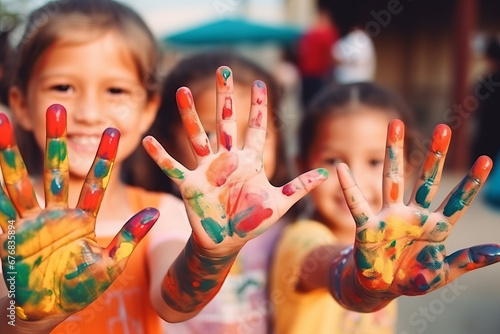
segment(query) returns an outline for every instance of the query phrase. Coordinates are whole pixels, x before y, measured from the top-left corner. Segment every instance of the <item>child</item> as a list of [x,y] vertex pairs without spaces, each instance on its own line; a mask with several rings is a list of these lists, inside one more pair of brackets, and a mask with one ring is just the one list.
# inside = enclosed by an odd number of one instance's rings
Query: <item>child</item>
[[[268,97],[269,122],[264,151],[264,170],[272,185],[282,185],[289,179],[284,146],[281,136],[281,125],[276,115],[279,97],[276,84],[270,75],[258,65],[234,53],[214,51],[190,56],[180,61],[167,76],[163,84],[162,101],[157,118],[149,132],[153,136],[165,147],[169,153],[185,166],[192,169],[196,167],[196,160],[190,151],[188,139],[184,133],[175,100],[175,93],[179,86],[190,86],[197,108],[197,112],[213,148],[217,145],[217,123],[212,111],[216,108],[216,84],[213,75],[220,64],[226,64],[235,72],[234,83],[234,91],[235,99],[238,104],[234,109],[238,131],[243,134],[248,119],[251,96],[250,87],[253,81],[259,79],[266,82]],[[267,292],[267,281],[269,262],[276,239],[286,219],[282,219],[266,233],[245,245],[237,257],[229,275],[216,297],[194,318],[178,324],[165,324],[167,332],[182,333],[186,332],[223,333],[267,333],[270,313]],[[171,191],[173,184],[154,163],[149,157],[141,156],[142,151],[137,151],[133,166],[134,174],[128,176],[134,184],[156,191]],[[172,243],[177,242],[178,247],[183,247],[190,234],[190,228],[186,225],[183,231],[170,231],[170,234],[176,234],[178,241],[172,236]],[[232,144],[241,147],[243,143],[243,136],[239,136],[238,141]],[[286,220],[293,219],[287,214]]]
[[[442,124],[436,127],[422,173],[416,184],[408,206],[403,205],[404,161],[413,155],[411,141],[404,147],[407,151],[403,157],[404,126],[400,120],[390,121],[387,140],[384,130],[391,119],[398,117],[407,120],[407,113],[399,101],[381,87],[366,82],[326,88],[313,102],[300,127],[299,163],[300,169],[324,165],[331,174],[337,169],[339,181],[332,177],[311,194],[314,211],[308,220],[299,221],[285,228],[276,249],[272,273],[271,292],[276,309],[274,320],[276,333],[395,333],[395,306],[391,301],[401,295],[418,295],[427,293],[450,282],[464,272],[499,261],[500,249],[497,245],[477,246],[445,256],[444,242],[454,224],[466,209],[483,183],[491,167],[491,160],[484,156],[478,159],[465,179],[435,212],[430,212],[428,208],[436,192],[451,134],[450,128]],[[362,312],[380,311],[370,314],[358,314],[344,309]],[[355,236],[354,248],[350,245]],[[352,169],[351,175],[346,164]]]
[[[274,196],[282,190],[270,186],[261,169],[261,141],[246,141],[253,146],[246,149],[207,156],[206,146],[194,146],[207,165],[189,172],[180,167],[170,171],[168,163],[164,170],[183,182],[181,193],[196,210],[207,216],[202,220],[189,211],[194,232],[182,253],[160,252],[169,236],[167,229],[178,230],[177,224],[187,224],[185,211],[181,202],[172,196],[151,193],[127,187],[118,177],[123,161],[136,147],[141,137],[155,117],[159,99],[156,89],[155,72],[159,58],[154,39],[142,20],[129,8],[109,0],[62,0],[47,4],[32,14],[18,51],[17,80],[10,94],[10,103],[16,120],[24,130],[32,132],[37,148],[44,148],[46,135],[48,160],[43,179],[36,178],[31,188],[18,156],[10,131],[2,131],[2,165],[9,195],[19,217],[16,227],[22,230],[15,268],[23,274],[16,277],[24,289],[13,298],[2,297],[2,319],[11,302],[16,302],[16,328],[1,321],[2,332],[48,332],[57,326],[53,333],[65,332],[102,333],[161,332],[159,317],[172,321],[179,321],[193,316],[216,294],[238,249],[247,241],[263,232],[296,201],[325,177],[316,171],[304,176],[307,185],[295,197]],[[117,266],[105,257],[98,261],[100,251],[93,239],[96,234],[99,243],[107,244],[132,213],[145,206],[157,206],[164,215],[156,231],[137,248],[122,275],[106,290],[118,273]],[[210,214],[225,209],[218,197],[210,197],[210,182],[219,182],[218,174],[227,175],[228,185],[222,185],[215,190],[228,194],[232,185],[252,181],[245,198],[231,199],[231,205],[223,216],[232,218],[230,224],[237,236],[217,245],[213,239],[219,236],[217,217]],[[116,149],[99,149],[95,167],[91,170],[80,201],[75,191],[82,186],[93,161],[100,134],[110,125],[121,131],[121,146],[114,162],[115,174],[109,175],[111,159]],[[73,222],[68,238],[57,238],[66,230],[55,228],[46,231],[45,226],[57,226],[58,221],[66,221],[86,210],[96,215],[105,184],[109,195],[103,200],[95,233],[92,218],[85,219],[85,230]],[[121,267],[139,238],[126,229],[115,242],[120,246],[127,239],[127,246],[115,248],[113,243],[105,250]],[[56,101],[67,107],[67,133],[61,120],[66,114],[59,110],[47,112],[47,117],[59,120],[46,122],[49,130],[45,131],[45,110]],[[27,249],[51,255],[21,261],[22,248],[28,236],[40,241],[28,244]],[[47,209],[39,210],[32,188],[39,198],[45,189]],[[7,225],[6,219],[16,216],[11,206],[5,205],[3,213],[3,230]],[[105,134],[107,146],[117,146],[118,131]],[[189,103],[189,94],[184,89],[178,97],[182,111]],[[188,117],[187,130],[200,129],[200,139],[203,132],[198,121]],[[234,168],[232,176],[221,168],[223,159],[228,157]],[[265,133],[266,123],[257,122],[250,132]],[[149,226],[156,216],[150,212],[142,222]],[[8,253],[1,251],[4,269],[9,262]],[[65,209],[66,191],[70,208],[76,206],[76,210]],[[228,136],[237,137],[229,123]],[[164,264],[179,256],[170,268]],[[209,171],[215,172],[208,180],[203,174]],[[68,173],[64,158],[70,159]],[[256,216],[262,224],[254,226]],[[135,218],[129,225],[139,226]],[[71,284],[59,287],[69,279]],[[193,184],[200,187],[199,191],[194,190]],[[1,124],[8,124],[4,116]],[[52,161],[53,154],[60,157]],[[59,209],[53,212],[53,204]]]

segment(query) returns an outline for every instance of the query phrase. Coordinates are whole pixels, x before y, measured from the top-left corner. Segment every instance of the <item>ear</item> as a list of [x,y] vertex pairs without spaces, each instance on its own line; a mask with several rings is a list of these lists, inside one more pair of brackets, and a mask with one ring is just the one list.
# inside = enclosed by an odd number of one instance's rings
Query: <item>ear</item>
[[30,117],[26,100],[25,96],[21,90],[16,86],[12,86],[9,92],[9,106],[14,116],[15,120],[24,130],[29,131],[33,131],[33,125]]
[[161,99],[159,94],[156,94],[148,100],[146,104],[145,108],[142,113],[140,119],[139,129],[141,134],[145,134],[151,126],[155,119],[157,114]]

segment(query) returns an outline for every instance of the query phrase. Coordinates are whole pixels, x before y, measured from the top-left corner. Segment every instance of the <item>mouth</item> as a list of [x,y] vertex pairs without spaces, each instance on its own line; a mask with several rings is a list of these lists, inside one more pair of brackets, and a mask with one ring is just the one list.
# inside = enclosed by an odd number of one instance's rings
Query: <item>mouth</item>
[[70,149],[78,154],[83,155],[95,155],[97,151],[100,142],[101,136],[99,135],[80,135],[74,134],[72,135],[68,134],[67,139],[68,145]]

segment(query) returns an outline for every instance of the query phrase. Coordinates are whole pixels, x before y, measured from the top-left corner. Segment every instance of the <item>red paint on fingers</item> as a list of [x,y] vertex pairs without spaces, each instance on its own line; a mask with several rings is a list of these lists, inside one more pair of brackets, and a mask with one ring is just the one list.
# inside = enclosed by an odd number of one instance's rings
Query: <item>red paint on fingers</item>
[[225,99],[224,105],[222,111],[222,119],[225,120],[231,119],[231,118],[233,114],[233,106],[232,99],[230,96],[226,96]]
[[4,149],[9,148],[16,145],[15,139],[14,138],[12,126],[6,114],[2,113],[0,113],[0,149]]
[[47,137],[52,138],[60,137],[64,134],[66,130],[67,118],[66,110],[62,105],[58,104],[52,104],[47,110],[46,117]]
[[390,121],[389,128],[389,138],[391,143],[395,143],[403,139],[404,137],[404,125],[402,121],[397,119]]
[[492,168],[493,164],[492,159],[487,156],[483,155],[478,158],[475,163],[472,167],[470,173],[471,176],[474,176],[478,178],[483,182],[487,177]]
[[117,129],[113,128],[109,128],[104,131],[101,140],[97,154],[98,157],[109,160],[114,160],[116,157],[120,137],[120,133]]
[[186,87],[182,87],[177,90],[176,97],[177,103],[179,108],[183,110],[185,110],[190,109],[193,103],[193,99],[191,91]]
[[451,139],[451,130],[447,125],[443,124],[440,124],[435,127],[433,134],[433,137],[431,145],[431,151],[437,153],[446,153]]

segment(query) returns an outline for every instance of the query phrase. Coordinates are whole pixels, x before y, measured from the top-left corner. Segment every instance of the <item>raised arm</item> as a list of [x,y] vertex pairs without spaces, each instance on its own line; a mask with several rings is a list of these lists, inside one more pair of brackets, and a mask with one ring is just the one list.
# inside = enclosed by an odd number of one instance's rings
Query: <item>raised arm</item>
[[3,233],[0,237],[0,254],[2,258],[3,274],[8,290],[8,295],[1,299],[0,314],[0,333],[47,333],[70,315],[84,308],[98,298],[122,272],[131,253],[157,219],[159,213],[154,209],[145,209],[130,219],[105,249],[95,241],[95,226],[96,216],[107,185],[118,146],[119,131],[109,128],[104,132],[96,157],[82,189],[77,207],[73,209],[67,205],[69,176],[66,137],[66,111],[61,105],[53,105],[47,111],[47,138],[44,171],[45,209],[39,207],[27,172],[14,138],[11,124],[5,114],[0,114],[0,162],[8,194],[0,190],[0,223]]
[[215,115],[217,122],[218,151],[214,154],[196,113],[192,95],[188,88],[180,88],[177,93],[177,104],[194,154],[199,166],[191,172],[167,154],[153,137],[144,138],[144,147],[162,169],[180,188],[192,229],[192,235],[180,254],[167,271],[157,295],[162,297],[161,303],[156,303],[159,314],[167,321],[175,322],[188,319],[195,315],[216,295],[224,281],[238,253],[245,243],[263,233],[287,211],[293,204],[326,178],[326,171],[320,169],[303,174],[282,187],[275,187],[270,184],[263,169],[263,148],[266,136],[267,118],[267,90],[264,82],[256,81],[252,86],[252,104],[243,148],[236,147],[237,135],[234,109],[232,71],[224,66],[216,71],[217,87],[217,103]]
[[383,209],[377,214],[373,213],[361,193],[346,165],[339,166],[338,173],[346,199],[356,222],[357,232],[353,250],[348,250],[331,265],[330,290],[339,303],[345,307],[359,311],[372,311],[384,306],[390,300],[402,295],[412,296],[426,294],[449,283],[466,272],[498,262],[500,258],[500,246],[493,244],[475,246],[446,255],[445,241],[455,224],[466,211],[486,179],[492,167],[491,159],[485,156],[479,158],[462,181],[455,188],[435,211],[430,211],[429,206],[436,194],[451,136],[451,128],[442,124],[435,128],[431,144],[419,177],[414,187],[409,204],[403,204],[404,174],[403,151],[404,125],[400,120],[393,120],[389,126],[383,181]]

